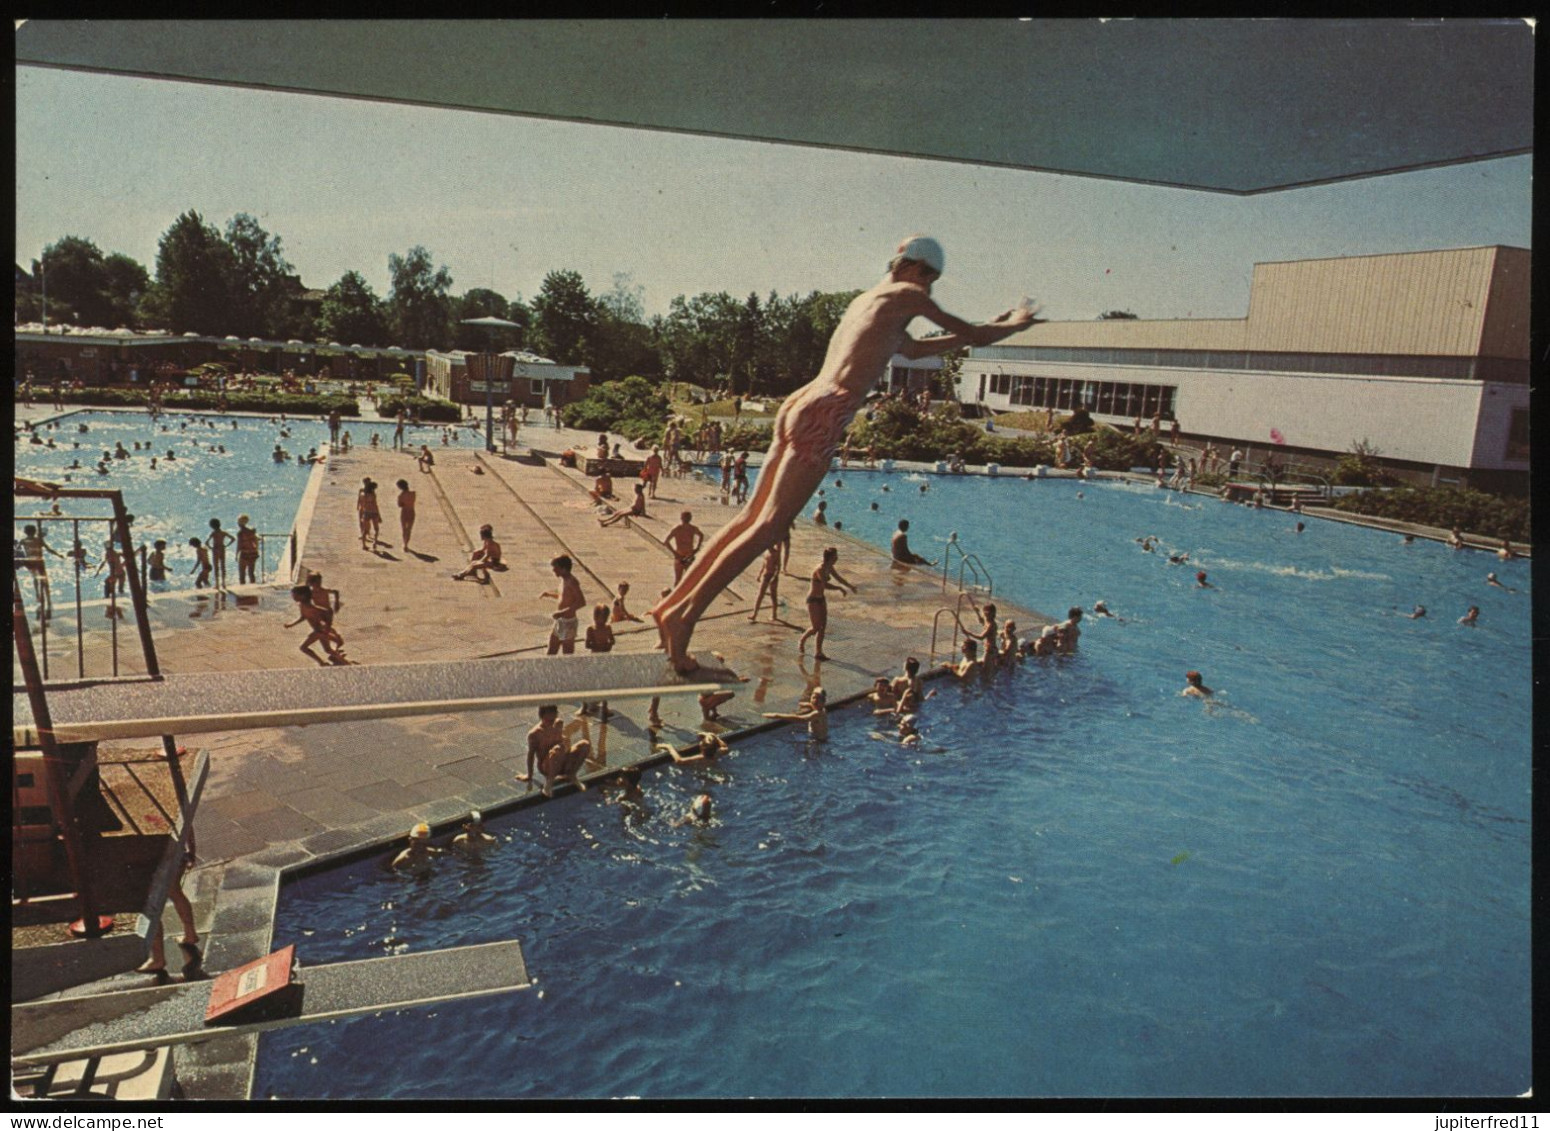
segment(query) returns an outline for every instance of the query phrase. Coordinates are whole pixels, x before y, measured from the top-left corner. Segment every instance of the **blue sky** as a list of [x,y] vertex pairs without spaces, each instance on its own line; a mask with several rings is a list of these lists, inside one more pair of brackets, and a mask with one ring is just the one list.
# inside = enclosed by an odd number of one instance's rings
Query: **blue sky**
[[620,271],[644,288],[646,313],[662,313],[675,295],[724,290],[736,295],[855,289],[875,282],[898,240],[916,231],[934,234],[947,249],[947,273],[935,289],[942,306],[972,320],[986,319],[1028,294],[1054,319],[1087,319],[1116,306],[1149,318],[1243,317],[1253,262],[1500,244],[1530,246],[1531,157],[1525,156],[1248,197],[946,163],[283,93],[17,67],[16,260],[26,266],[61,235],[78,235],[153,267],[158,239],[179,213],[192,207],[220,227],[236,212],[249,212],[283,240],[285,253],[309,286],[325,287],[355,268],[385,297],[388,255],[422,243],[454,276],[454,292],[480,285],[531,299],[551,269],[577,269],[595,294],[609,290]]

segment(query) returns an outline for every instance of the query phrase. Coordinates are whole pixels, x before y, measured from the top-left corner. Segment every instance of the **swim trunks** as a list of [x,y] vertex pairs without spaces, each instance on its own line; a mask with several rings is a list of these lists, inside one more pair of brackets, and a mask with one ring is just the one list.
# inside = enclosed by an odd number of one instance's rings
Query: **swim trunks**
[[553,632],[557,641],[563,644],[576,641],[578,622],[577,617],[555,618]]
[[799,461],[814,466],[826,466],[837,448],[859,405],[859,400],[843,389],[830,385],[805,395],[799,393],[782,405],[775,422],[774,431],[776,440],[785,442]]

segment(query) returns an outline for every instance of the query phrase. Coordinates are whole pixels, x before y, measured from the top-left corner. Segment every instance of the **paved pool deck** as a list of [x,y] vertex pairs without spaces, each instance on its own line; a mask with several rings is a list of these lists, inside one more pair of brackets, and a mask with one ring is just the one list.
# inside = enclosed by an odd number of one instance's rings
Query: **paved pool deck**
[[[544,654],[555,601],[539,595],[556,584],[548,562],[568,553],[589,604],[610,600],[619,581],[630,582],[629,609],[640,616],[673,581],[672,559],[661,538],[686,508],[708,536],[737,513],[716,482],[699,475],[663,479],[645,517],[603,529],[588,493],[592,480],[536,453],[594,446],[596,434],[539,428],[525,430],[514,457],[454,447],[438,449],[434,470],[422,474],[411,453],[357,446],[316,468],[301,512],[301,568],[319,571],[343,599],[336,622],[354,662],[376,664]],[[419,820],[447,832],[472,808],[495,813],[545,800],[536,786],[514,778],[525,766],[525,736],[537,712],[500,710],[194,736],[184,741],[210,753],[210,773],[194,825],[198,865],[187,881],[211,974],[260,957],[272,948],[272,914],[281,873],[370,851],[386,852]],[[822,684],[834,709],[866,693],[876,676],[897,674],[911,653],[928,666],[953,650],[952,618],[944,616],[933,654],[933,618],[960,600],[940,569],[897,567],[885,552],[803,517],[795,528],[780,620],[749,621],[758,563],[720,596],[696,628],[693,651],[716,654],[746,678],[714,727],[731,741],[774,724],[761,712],[792,711],[811,688]],[[295,616],[287,585],[276,583],[221,592],[162,594],[149,607],[159,664],[166,674],[316,667],[298,648],[304,629],[282,627]],[[612,703],[610,718],[587,720],[597,756],[583,772],[583,782],[632,764],[663,761],[653,743],[690,746],[704,725],[694,697],[661,700],[662,728],[648,729],[645,701]],[[179,1074],[191,1096],[245,1098],[251,1085],[254,1038],[217,1038],[179,1051]],[[840,547],[839,570],[859,591],[831,597],[825,662],[799,653],[807,575],[828,544]],[[492,524],[510,567],[486,584],[450,578],[464,565],[483,523]],[[377,481],[383,520],[379,547],[361,549],[355,495],[366,475]],[[85,609],[87,673],[106,671],[110,622],[100,604]],[[615,625],[618,653],[652,652],[658,636],[650,622]],[[418,493],[411,548],[403,547],[396,499],[401,478]],[[143,670],[134,629],[118,626],[121,671]],[[145,975],[124,974],[69,991],[66,996],[149,984]],[[1026,629],[1050,622],[1032,609],[1004,608]],[[57,667],[74,669],[76,654],[60,634]],[[148,749],[160,744],[143,738],[103,746]],[[562,717],[574,715],[579,703],[561,702]]]

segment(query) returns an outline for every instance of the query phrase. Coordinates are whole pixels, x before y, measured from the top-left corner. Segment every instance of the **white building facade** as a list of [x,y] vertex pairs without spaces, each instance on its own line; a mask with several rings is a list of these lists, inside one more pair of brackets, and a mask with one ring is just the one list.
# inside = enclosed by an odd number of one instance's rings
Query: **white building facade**
[[1383,462],[1413,481],[1466,484],[1492,490],[1527,491],[1529,465],[1529,250],[1496,246],[1255,265],[1247,318],[1231,320],[1117,320],[1042,324],[991,347],[971,350],[958,382],[958,400],[996,411],[1086,408],[1095,418],[1119,426],[1157,415],[1192,440],[1246,448],[1251,463],[1274,452],[1280,462],[1329,463],[1360,441],[1377,449]]

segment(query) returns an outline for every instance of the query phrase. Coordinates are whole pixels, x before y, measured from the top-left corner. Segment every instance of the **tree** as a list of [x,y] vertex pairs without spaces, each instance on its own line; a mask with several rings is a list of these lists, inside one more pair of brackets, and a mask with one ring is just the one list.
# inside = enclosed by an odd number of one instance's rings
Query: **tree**
[[50,323],[69,323],[82,326],[116,326],[110,292],[110,280],[103,254],[92,241],[77,236],[66,236],[44,249],[40,267],[41,271],[40,288],[47,296],[48,315]]
[[706,292],[688,299],[681,295],[674,298],[666,316],[655,323],[664,358],[675,379],[711,386],[731,375],[738,360],[739,334],[744,318],[743,306],[725,292]]
[[226,335],[231,304],[229,285],[232,276],[231,249],[214,227],[204,221],[196,211],[190,210],[177,218],[161,238],[158,249],[155,281],[145,304],[146,316],[176,333],[189,331],[214,336]]
[[597,323],[596,305],[579,274],[571,270],[555,270],[547,274],[532,304],[534,322],[533,336],[539,352],[559,363],[570,365],[584,363],[585,342],[594,331]]
[[422,246],[416,245],[404,256],[389,254],[392,289],[388,302],[389,323],[397,345],[412,350],[444,347],[450,338],[449,326],[451,309],[449,292],[453,279],[445,266],[433,268],[431,254]]
[[107,325],[115,327],[128,327],[137,323],[140,302],[150,291],[150,277],[145,267],[132,257],[119,253],[112,253],[103,261],[107,282],[107,293],[111,315]]
[[600,312],[605,312],[619,322],[645,325],[644,304],[644,286],[634,283],[632,274],[626,272],[616,272],[613,277],[613,288],[605,295],[599,297],[596,304]]
[[239,213],[227,223],[225,240],[231,252],[229,288],[232,302],[228,323],[229,332],[243,337],[254,336],[284,340],[294,328],[292,313],[294,299],[299,295],[301,287],[283,253],[280,238],[269,233],[249,214]]
[[452,300],[453,338],[455,348],[477,352],[492,350],[499,352],[519,348],[524,340],[523,330],[462,325],[465,320],[486,317],[495,317],[516,321],[508,316],[512,305],[502,294],[486,288],[474,288]]
[[350,270],[328,289],[322,302],[318,328],[324,339],[345,344],[386,345],[388,334],[384,306],[361,275]]

